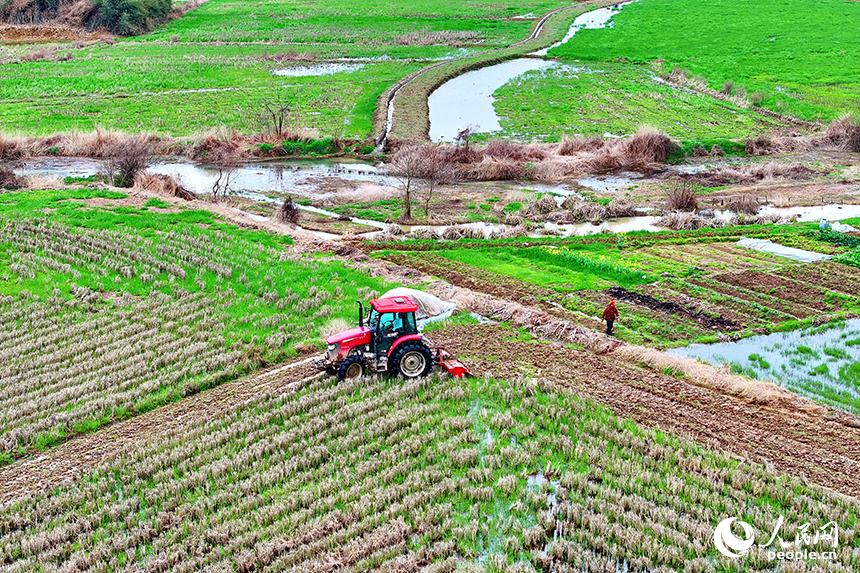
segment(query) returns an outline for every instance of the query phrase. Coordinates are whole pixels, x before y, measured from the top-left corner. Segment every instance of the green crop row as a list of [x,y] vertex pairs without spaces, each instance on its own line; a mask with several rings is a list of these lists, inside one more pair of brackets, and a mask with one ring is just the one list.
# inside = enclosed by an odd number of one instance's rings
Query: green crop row
[[91,431],[111,421],[142,413],[260,366],[296,355],[296,345],[320,345],[320,329],[331,320],[352,318],[351,301],[373,297],[385,284],[336,262],[326,263],[286,251],[290,238],[263,232],[238,229],[208,212],[182,209],[175,213],[155,212],[164,202],[150,201],[141,210],[121,205],[124,194],[82,189],[73,191],[6,193],[0,206],[0,357],[0,450],[8,455],[46,447],[76,433]]

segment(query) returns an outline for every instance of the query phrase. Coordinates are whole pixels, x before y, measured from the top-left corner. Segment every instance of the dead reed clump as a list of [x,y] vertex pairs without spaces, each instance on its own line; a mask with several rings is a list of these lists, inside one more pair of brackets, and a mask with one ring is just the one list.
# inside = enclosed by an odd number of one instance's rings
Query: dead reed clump
[[686,231],[707,228],[714,228],[727,226],[727,222],[723,219],[707,218],[697,213],[691,212],[671,211],[660,217],[655,223],[656,226],[675,230],[682,230]]
[[521,179],[525,177],[526,173],[525,165],[512,159],[498,159],[490,157],[485,157],[478,163],[472,164],[467,167],[456,168],[457,174],[466,178],[479,181],[496,181]]
[[22,177],[18,176],[9,168],[0,166],[0,188],[10,190],[20,189],[25,186],[26,182]]
[[12,161],[20,159],[25,156],[25,149],[21,142],[18,138],[13,138],[0,135],[0,161]]
[[757,213],[760,207],[759,199],[756,195],[750,194],[743,194],[745,195],[735,196],[727,205],[728,209],[737,213],[742,213],[750,215],[753,215]]
[[681,181],[673,184],[666,193],[666,208],[672,211],[694,211],[698,209],[698,198],[694,185]]
[[860,152],[860,122],[857,117],[847,114],[842,116],[830,124],[824,134],[823,138],[828,142],[846,151],[853,152]]
[[667,135],[654,128],[645,126],[641,128],[631,137],[620,142],[623,163],[627,166],[640,165],[646,165],[652,163],[663,163],[676,146]]
[[634,205],[630,203],[627,199],[618,197],[612,200],[605,208],[604,217],[610,219],[624,217],[630,217],[636,215],[636,209]]
[[566,200],[563,205],[568,211],[568,219],[560,222],[572,222],[583,221],[598,222],[602,220],[605,214],[605,210],[602,206],[595,202],[576,200]]
[[289,194],[276,209],[274,215],[276,221],[293,226],[298,224],[301,216],[301,212],[297,204],[293,200]]
[[197,195],[184,187],[173,176],[165,174],[157,174],[146,172],[141,172],[135,178],[134,190],[144,190],[156,193],[163,196],[177,197],[186,201],[192,201],[197,199]]
[[602,149],[606,143],[604,140],[597,138],[569,138],[566,135],[558,145],[557,152],[559,155],[566,156],[574,155],[579,153],[586,152],[594,153]]

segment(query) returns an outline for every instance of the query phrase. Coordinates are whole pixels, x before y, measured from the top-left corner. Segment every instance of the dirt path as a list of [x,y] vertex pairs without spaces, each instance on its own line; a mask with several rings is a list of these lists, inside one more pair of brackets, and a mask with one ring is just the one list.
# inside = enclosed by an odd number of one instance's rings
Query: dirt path
[[560,345],[510,340],[511,331],[492,325],[453,326],[433,333],[434,341],[443,344],[465,361],[477,376],[511,377],[525,373],[549,380],[606,406],[616,414],[643,424],[690,437],[700,444],[733,452],[753,461],[763,463],[777,471],[792,474],[847,495],[860,498],[860,418],[842,413],[821,416],[822,409],[810,412],[751,403],[748,399],[701,387],[681,379],[619,360],[611,354],[599,356],[587,351],[570,349]]
[[245,378],[224,384],[181,401],[113,425],[99,432],[78,436],[40,456],[25,459],[0,469],[0,503],[28,497],[72,482],[118,453],[167,436],[188,425],[195,425],[220,416],[242,405],[245,401],[266,393],[280,393],[296,387],[303,381],[320,376],[309,359],[301,359],[284,366],[276,367]]

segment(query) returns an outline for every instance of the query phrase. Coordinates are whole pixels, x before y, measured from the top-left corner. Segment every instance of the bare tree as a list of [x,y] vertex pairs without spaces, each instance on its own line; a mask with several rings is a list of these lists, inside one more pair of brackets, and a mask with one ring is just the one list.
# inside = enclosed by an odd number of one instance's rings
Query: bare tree
[[413,218],[411,208],[412,194],[419,187],[421,179],[426,172],[428,160],[426,150],[423,146],[410,144],[402,147],[394,154],[387,166],[387,170],[398,180],[404,193],[404,206],[400,220],[409,221]]
[[452,167],[445,156],[437,146],[430,148],[425,148],[426,154],[426,159],[424,163],[424,169],[420,176],[424,179],[423,191],[420,195],[424,205],[425,216],[429,221],[429,206],[438,188],[451,182],[454,177],[454,172]]
[[268,127],[270,131],[278,140],[282,140],[286,138],[293,118],[294,108],[294,102],[290,100],[285,90],[277,87],[273,87],[271,93],[259,103],[262,107],[261,118],[264,124]]
[[230,193],[232,189],[231,185],[237,174],[239,165],[235,159],[224,156],[213,162],[213,166],[217,172],[217,174],[212,186],[212,195],[213,201],[217,202],[222,200]]
[[151,158],[153,151],[151,142],[147,136],[136,136],[123,141],[114,148],[111,155],[104,164],[106,178],[108,183],[120,187],[132,187],[138,174],[143,172],[151,162]]

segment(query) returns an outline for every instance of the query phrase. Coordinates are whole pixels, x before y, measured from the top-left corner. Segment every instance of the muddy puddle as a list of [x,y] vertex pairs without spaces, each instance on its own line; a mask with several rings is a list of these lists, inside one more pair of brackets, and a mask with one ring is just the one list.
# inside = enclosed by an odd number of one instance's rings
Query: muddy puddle
[[365,64],[357,63],[320,63],[308,65],[306,64],[291,66],[275,70],[271,73],[276,76],[289,77],[307,77],[333,75],[339,73],[351,73],[359,70],[365,67]]
[[529,71],[549,68],[560,64],[533,58],[522,58],[468,72],[450,80],[432,92],[428,99],[430,126],[429,138],[433,141],[455,141],[459,132],[467,128],[484,133],[502,130],[493,104],[495,100],[492,94],[509,81]]
[[687,347],[670,350],[668,353],[694,358],[716,365],[725,363],[732,365],[733,369],[754,378],[777,382],[792,390],[812,398],[860,414],[860,319],[851,319],[843,322],[832,323],[824,326],[751,337],[734,342],[710,344],[694,344]]
[[[393,186],[398,183],[395,179],[385,174],[373,163],[343,159],[338,161],[326,160],[296,160],[242,165],[236,168],[230,183],[232,189],[259,194],[268,193],[275,195],[291,194],[299,197],[322,198],[336,194],[330,187],[344,181]],[[104,162],[96,159],[67,157],[50,158],[28,160],[15,169],[16,174],[25,176],[40,175],[63,178],[68,176],[85,177],[105,172]],[[203,165],[184,161],[154,163],[148,167],[148,171],[172,176],[186,188],[198,194],[210,193],[219,173],[213,166]]]

